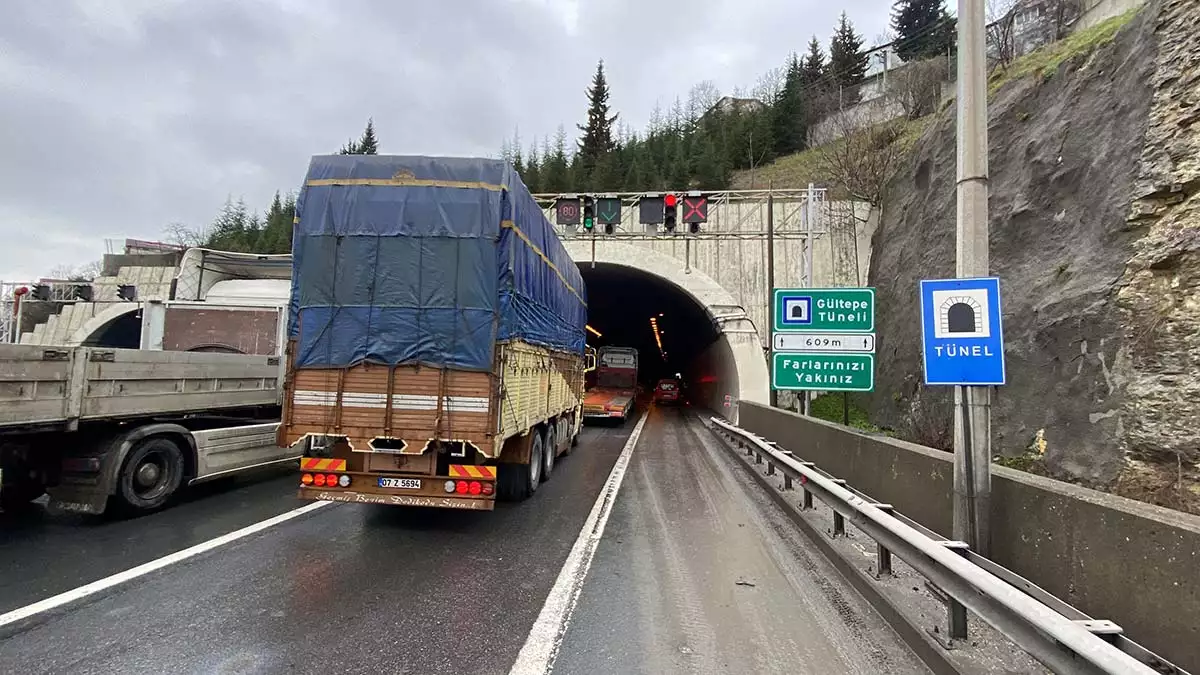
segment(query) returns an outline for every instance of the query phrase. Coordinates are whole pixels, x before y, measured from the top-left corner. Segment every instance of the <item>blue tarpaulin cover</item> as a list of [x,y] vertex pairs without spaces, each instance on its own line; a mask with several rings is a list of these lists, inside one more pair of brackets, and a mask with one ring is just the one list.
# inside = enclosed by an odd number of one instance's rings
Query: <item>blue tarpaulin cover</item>
[[495,343],[516,339],[557,350],[582,354],[585,348],[586,294],[581,275],[526,186],[508,162],[487,159],[365,155],[314,156],[298,200],[294,239],[289,336],[297,340],[296,367],[344,367],[366,361],[390,365],[416,364],[474,370],[492,370]]

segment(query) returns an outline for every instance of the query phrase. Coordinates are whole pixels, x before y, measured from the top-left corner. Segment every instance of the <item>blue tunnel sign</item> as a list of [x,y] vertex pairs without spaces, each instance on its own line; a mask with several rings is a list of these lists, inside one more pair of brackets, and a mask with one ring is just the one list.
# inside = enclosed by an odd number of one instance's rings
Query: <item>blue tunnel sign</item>
[[965,279],[921,280],[920,285],[925,383],[929,385],[953,385],[976,386],[1004,385],[1006,377],[1003,354],[1002,324],[998,277]]

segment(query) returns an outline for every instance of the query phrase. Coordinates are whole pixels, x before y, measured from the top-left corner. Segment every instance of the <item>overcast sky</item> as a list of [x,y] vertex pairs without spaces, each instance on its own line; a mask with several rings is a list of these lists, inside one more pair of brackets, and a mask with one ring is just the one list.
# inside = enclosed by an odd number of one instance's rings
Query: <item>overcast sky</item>
[[486,0],[6,0],[0,22],[0,237],[0,280],[30,280],[60,265],[79,265],[102,256],[106,239],[162,239],[168,223],[204,226],[230,194],[261,211],[275,191],[297,188],[311,154],[335,151],[373,116],[383,153],[493,156],[518,127],[526,144],[565,123],[570,133],[585,114],[585,89],[598,59],[605,59],[615,111],[640,130],[658,100],[665,108],[698,81],[712,79],[724,94],[736,86],[751,87],[758,76],[805,46],[814,32],[825,45],[843,9],[869,44],[887,28],[889,0]]

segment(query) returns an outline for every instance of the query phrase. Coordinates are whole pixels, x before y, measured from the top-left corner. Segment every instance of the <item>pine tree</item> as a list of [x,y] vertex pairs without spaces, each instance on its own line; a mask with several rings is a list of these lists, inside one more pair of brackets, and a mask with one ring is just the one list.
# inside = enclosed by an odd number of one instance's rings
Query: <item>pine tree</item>
[[825,60],[825,56],[819,41],[814,34],[809,42],[809,49],[803,60],[802,69],[803,78],[802,79],[805,87],[811,87],[819,83],[825,72],[826,65]]
[[833,86],[839,88],[835,93],[841,106],[848,106],[858,102],[860,94],[857,87],[864,79],[868,66],[868,58],[863,49],[863,38],[856,33],[845,12],[840,15],[839,25],[830,42],[829,80]]
[[926,59],[946,54],[953,45],[955,34],[955,19],[950,16],[944,0],[897,0],[893,6],[892,15],[892,26],[897,36],[895,50],[898,57],[907,62]]
[[525,167],[521,177],[529,190],[535,193],[542,191],[541,160],[539,156],[538,147],[536,143],[531,144],[525,163]]
[[598,64],[591,86],[587,91],[589,103],[586,125],[578,125],[579,130],[584,133],[578,144],[580,167],[585,175],[590,175],[596,164],[602,156],[615,150],[617,146],[613,136],[614,124],[617,120],[618,114],[609,115],[610,107],[608,101],[610,93],[604,70],[603,59]]
[[373,123],[373,119],[369,118],[363,134],[358,141],[351,140],[339,150],[339,154],[347,155],[352,154],[356,154],[373,155],[378,154],[378,142],[374,130]]
[[805,132],[802,83],[803,72],[799,58],[794,52],[790,57],[786,69],[784,84],[772,107],[773,119],[774,152],[780,156],[797,152],[805,147]]

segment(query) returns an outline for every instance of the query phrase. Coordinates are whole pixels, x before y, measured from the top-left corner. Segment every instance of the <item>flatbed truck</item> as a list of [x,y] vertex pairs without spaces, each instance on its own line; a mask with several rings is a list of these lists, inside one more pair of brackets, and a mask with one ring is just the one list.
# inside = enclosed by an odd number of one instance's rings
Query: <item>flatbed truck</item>
[[595,377],[595,384],[587,390],[584,405],[584,415],[586,419],[596,421],[607,421],[616,420],[623,424],[632,416],[636,408],[638,372],[638,352],[635,348],[618,346],[602,346],[597,349]]
[[284,373],[280,347],[284,334],[287,296],[213,300],[205,292],[255,290],[255,280],[230,282],[218,272],[226,264],[239,269],[231,276],[245,276],[264,264],[287,269],[286,256],[268,257],[189,249],[180,268],[179,288],[196,299],[113,304],[114,321],[136,321],[139,348],[114,348],[98,345],[0,344],[0,508],[18,511],[48,492],[50,510],[101,515],[113,504],[135,513],[162,508],[181,487],[298,459],[296,451],[276,445]]

